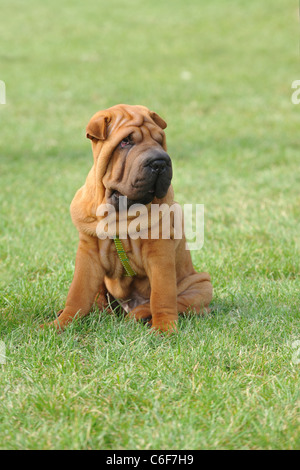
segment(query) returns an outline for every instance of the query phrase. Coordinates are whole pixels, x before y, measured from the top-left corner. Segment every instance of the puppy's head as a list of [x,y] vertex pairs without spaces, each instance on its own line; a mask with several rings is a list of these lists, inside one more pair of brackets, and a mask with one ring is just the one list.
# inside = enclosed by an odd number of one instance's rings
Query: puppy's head
[[87,136],[92,142],[96,171],[96,178],[101,179],[97,183],[102,184],[105,196],[105,202],[112,204],[118,211],[120,196],[127,196],[127,207],[135,203],[148,204],[155,198],[161,199],[166,195],[171,183],[172,175],[172,167],[171,160],[166,151],[166,141],[163,129],[167,126],[164,120],[155,113],[142,106],[117,105],[104,111],[97,113],[90,121],[87,127]]

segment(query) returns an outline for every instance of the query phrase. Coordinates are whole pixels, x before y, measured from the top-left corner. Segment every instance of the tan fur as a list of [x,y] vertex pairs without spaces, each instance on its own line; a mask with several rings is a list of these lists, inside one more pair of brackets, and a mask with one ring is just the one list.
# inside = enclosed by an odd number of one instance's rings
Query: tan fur
[[[125,309],[137,304],[130,312],[129,316],[138,319],[150,318],[152,323],[152,328],[164,331],[176,330],[178,312],[185,312],[190,309],[197,313],[202,313],[207,310],[212,297],[212,289],[209,274],[196,272],[193,267],[189,251],[185,249],[185,240],[145,239],[134,240],[129,237],[122,241],[131,266],[138,275],[134,277],[125,277],[123,267],[119,259],[112,239],[101,240],[97,237],[96,230],[100,217],[96,215],[98,206],[106,202],[111,187],[118,185],[125,193],[131,190],[128,182],[134,173],[139,156],[148,148],[166,149],[166,138],[163,130],[166,126],[166,122],[155,113],[142,106],[118,105],[95,114],[87,126],[87,136],[92,142],[94,162],[83,187],[78,190],[71,204],[71,217],[79,233],[79,243],[76,259],[74,277],[67,298],[65,307],[54,323],[57,329],[63,329],[73,318],[87,315],[96,299],[100,310],[108,306],[107,292],[123,303]],[[119,144],[129,133],[133,133],[136,143],[135,148],[125,161],[117,149]],[[154,198],[153,203],[173,205],[173,188],[171,186],[163,199]],[[147,207],[150,211],[151,202]]]

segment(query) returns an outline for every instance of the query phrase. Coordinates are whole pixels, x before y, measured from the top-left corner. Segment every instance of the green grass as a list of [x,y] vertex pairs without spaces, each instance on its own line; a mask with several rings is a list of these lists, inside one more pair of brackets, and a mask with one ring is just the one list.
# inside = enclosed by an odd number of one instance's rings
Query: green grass
[[[101,2],[90,0],[43,3],[33,0],[3,0],[1,6],[1,33],[0,78],[7,86],[7,105],[0,105],[1,205],[0,279],[1,297],[0,340],[6,343],[7,362],[0,366],[0,449],[299,449],[299,369],[294,342],[299,340],[299,207],[299,106],[291,104],[291,82],[299,78],[297,2],[251,1],[164,1],[140,2],[136,0]],[[121,102],[146,105],[166,118],[168,147],[174,163],[174,189],[178,203],[205,203],[205,244],[200,252],[192,251],[193,262],[199,270],[207,270],[212,276],[214,291],[211,315],[204,318],[180,318],[178,336],[153,336],[145,326],[94,311],[89,317],[71,326],[61,336],[37,326],[55,317],[53,313],[63,306],[74,269],[77,235],[69,217],[69,205],[76,190],[82,185],[92,162],[90,144],[83,133],[88,120],[96,111]]]

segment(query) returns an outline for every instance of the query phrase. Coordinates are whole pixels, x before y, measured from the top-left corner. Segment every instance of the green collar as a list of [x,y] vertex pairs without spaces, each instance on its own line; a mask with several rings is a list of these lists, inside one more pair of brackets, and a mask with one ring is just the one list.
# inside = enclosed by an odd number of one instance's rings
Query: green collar
[[125,251],[121,240],[117,237],[113,239],[115,244],[118,255],[121,262],[124,268],[126,273],[125,276],[129,276],[132,277],[136,275],[136,273],[131,267]]

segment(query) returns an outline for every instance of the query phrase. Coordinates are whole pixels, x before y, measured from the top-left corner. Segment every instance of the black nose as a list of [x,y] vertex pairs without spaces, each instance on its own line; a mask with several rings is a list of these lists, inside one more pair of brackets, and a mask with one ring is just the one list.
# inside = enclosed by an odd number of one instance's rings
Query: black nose
[[157,175],[162,173],[167,169],[171,170],[172,165],[171,164],[171,160],[169,156],[164,150],[160,149],[151,149],[151,152],[148,152],[146,160],[144,164],[151,169],[151,171],[157,174]]
[[166,160],[162,159],[155,159],[149,163],[150,168],[155,172],[157,173],[161,173],[166,169],[167,165],[167,164]]

